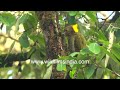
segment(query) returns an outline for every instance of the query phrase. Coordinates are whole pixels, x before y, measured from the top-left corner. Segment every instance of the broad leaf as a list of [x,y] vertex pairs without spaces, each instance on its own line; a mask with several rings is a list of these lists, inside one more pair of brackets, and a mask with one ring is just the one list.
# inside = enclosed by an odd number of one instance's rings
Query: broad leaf
[[106,53],[102,51],[96,56],[96,61],[99,62],[105,57]]
[[29,47],[29,43],[27,35],[24,33],[23,33],[19,39],[19,41],[22,47],[26,48]]
[[79,70],[77,75],[77,79],[84,79],[85,78],[82,70],[83,69]]
[[116,37],[116,41],[119,42],[120,40],[120,29],[116,30],[118,31],[114,31],[116,32],[114,33]]
[[84,15],[86,12],[87,11],[79,11],[79,14]]
[[30,65],[26,64],[23,66],[22,74],[23,76],[27,76],[31,71],[32,69]]
[[87,49],[89,48],[82,48],[84,49],[80,50],[80,54],[82,55],[89,54],[91,52]]
[[69,15],[71,16],[75,16],[77,13],[77,11],[69,11]]
[[96,75],[97,79],[101,79],[102,75],[103,75],[104,69],[102,68],[98,68],[96,72]]
[[66,69],[66,64],[57,64],[57,70],[60,71],[65,71]]
[[4,23],[5,25],[11,27],[15,24],[16,20],[16,17],[10,13],[1,13],[0,16],[0,22]]
[[97,34],[99,39],[106,41],[108,41],[108,40],[103,32],[100,30],[100,32],[99,30]]
[[90,65],[92,66],[86,68],[85,71],[85,75],[88,80],[93,74],[96,68],[94,65]]
[[52,72],[52,65],[48,67],[44,76],[43,79],[50,79]]
[[79,54],[79,52],[73,52],[75,53],[71,53],[69,56],[73,57]]
[[120,65],[118,64],[113,60],[109,60],[109,64],[110,64],[112,70],[115,71],[115,72],[120,74]]
[[99,54],[100,52],[100,46],[96,43],[91,43],[88,47],[90,51],[94,53],[95,54]]
[[71,78],[75,78],[74,77],[76,70],[74,68],[72,71],[71,70],[69,74]]
[[120,48],[114,47],[113,46],[111,51],[120,61]]
[[92,11],[87,11],[86,14],[90,17],[93,22],[96,22],[96,16],[94,12]]
[[32,31],[36,30],[37,26],[37,21],[35,17],[35,16],[29,14],[25,14],[20,18],[19,23],[23,23],[24,28],[27,32],[29,35]]
[[117,63],[120,65],[120,63],[114,55],[109,52],[103,47],[101,47],[102,52],[103,51],[109,56]]

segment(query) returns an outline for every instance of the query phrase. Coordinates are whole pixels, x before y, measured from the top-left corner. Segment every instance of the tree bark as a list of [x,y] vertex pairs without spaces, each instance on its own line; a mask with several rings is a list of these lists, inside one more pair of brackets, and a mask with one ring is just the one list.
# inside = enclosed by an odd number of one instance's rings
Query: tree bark
[[[62,41],[61,32],[59,28],[58,19],[58,13],[54,11],[37,11],[36,13],[38,17],[40,25],[40,29],[41,28],[45,38],[46,43],[46,47],[47,59],[52,59],[57,58],[58,55],[64,55],[64,49],[63,51]],[[58,22],[55,22],[56,21]]]
[[[38,17],[39,21],[40,27],[41,28],[45,38],[46,46],[46,51],[47,59],[51,60],[59,57],[58,56],[58,55],[63,56],[61,55],[65,55],[65,50],[63,48],[63,39],[60,28],[59,24],[58,13],[59,12],[53,11],[37,11],[36,13]],[[63,72],[57,72],[56,69],[56,65],[54,65],[53,70],[53,78],[64,78]]]

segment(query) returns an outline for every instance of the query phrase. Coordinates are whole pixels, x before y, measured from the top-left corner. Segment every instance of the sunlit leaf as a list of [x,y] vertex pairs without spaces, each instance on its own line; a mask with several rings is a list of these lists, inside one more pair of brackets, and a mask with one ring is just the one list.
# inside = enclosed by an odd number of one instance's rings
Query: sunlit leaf
[[50,79],[52,72],[52,65],[50,66],[49,67],[46,72],[43,78],[44,79]]
[[93,22],[96,22],[96,16],[94,12],[92,11],[87,11],[86,14],[90,17]]
[[57,69],[58,71],[62,71],[66,70],[66,64],[57,64]]
[[77,13],[77,11],[69,11],[69,15],[71,16],[75,16]]
[[108,70],[105,70],[104,73],[103,79],[110,79],[110,74],[112,73]]
[[80,14],[83,15],[87,12],[85,11],[79,11]]
[[79,54],[79,52],[73,52],[75,53],[71,53],[69,56],[73,57]]
[[74,68],[72,71],[71,70],[69,74],[71,78],[75,78],[74,77],[76,70]]
[[99,54],[100,52],[100,46],[96,43],[91,43],[88,47],[90,51],[94,53],[95,54]]

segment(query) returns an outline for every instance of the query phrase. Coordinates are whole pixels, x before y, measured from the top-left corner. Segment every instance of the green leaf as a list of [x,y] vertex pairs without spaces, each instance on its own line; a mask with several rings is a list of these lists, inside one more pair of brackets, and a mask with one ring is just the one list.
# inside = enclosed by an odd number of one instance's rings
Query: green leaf
[[87,60],[89,56],[92,52],[91,53],[87,47],[82,49],[81,48],[80,52],[77,57],[77,60]]
[[69,74],[71,78],[75,78],[74,77],[76,70],[74,68],[72,71],[71,70]]
[[79,71],[77,75],[77,79],[84,79],[84,75],[82,69],[80,70]]
[[94,53],[95,54],[99,54],[100,52],[100,46],[96,43],[91,43],[88,47],[90,51]]
[[27,76],[30,72],[31,74],[31,66],[27,64],[25,64],[23,70],[22,71],[22,75],[25,76]]
[[112,74],[110,70],[108,69],[107,68],[104,72],[103,80],[104,79],[110,79],[110,75]]
[[60,71],[65,71],[66,69],[66,64],[57,64],[57,70]]
[[77,11],[69,11],[69,15],[71,16],[75,16],[77,13]]
[[99,63],[105,56],[106,55],[102,50],[96,57],[96,61]]
[[79,14],[84,15],[86,12],[87,11],[79,11]]
[[120,29],[116,30],[118,31],[114,31],[116,32],[114,33],[116,37],[116,41],[119,42],[120,40]]
[[69,56],[74,57],[80,53],[78,52],[74,52],[69,55]]
[[68,56],[61,56],[57,59],[62,60],[72,60],[76,58],[69,56]]
[[112,47],[111,52],[111,54],[112,52],[114,56],[115,55],[120,61],[120,48],[114,47]]
[[[41,59],[40,54],[40,50],[38,49],[36,49],[31,56],[31,60],[40,60]],[[39,62],[38,64],[40,64]]]
[[35,46],[34,48],[33,46],[27,54],[27,58],[30,58],[32,55],[36,50]]
[[108,41],[105,35],[102,31],[103,30],[99,30],[97,34],[99,39],[106,41]]
[[84,48],[80,50],[80,54],[82,55],[89,54],[91,52],[87,49],[89,48]]
[[6,26],[10,26],[11,27],[15,24],[16,20],[16,17],[10,13],[1,13],[0,16],[0,22],[4,23]]
[[102,52],[103,51],[114,60],[114,61],[120,65],[120,63],[114,55],[106,50],[104,47],[101,47]]
[[102,75],[103,75],[104,69],[102,68],[98,68],[96,72],[96,75],[97,79],[101,79]]
[[79,55],[78,53],[77,60],[85,60],[89,57],[88,56],[87,54],[84,54],[84,55],[80,53]]
[[35,16],[29,14],[25,14],[20,18],[19,23],[23,23],[24,28],[28,33],[28,34],[35,30],[36,30],[37,26],[37,20]]
[[29,43],[27,35],[24,33],[23,33],[19,39],[19,41],[22,47],[26,48],[29,47]]
[[109,60],[109,64],[110,64],[112,70],[115,71],[115,72],[120,74],[120,65],[113,60]]
[[85,13],[89,16],[87,17],[90,17],[93,22],[96,22],[96,14],[92,11],[88,11]]
[[43,79],[50,79],[52,72],[52,65],[48,67],[44,76]]
[[85,75],[88,80],[93,74],[96,68],[94,65],[90,65],[92,66],[86,68],[85,71]]

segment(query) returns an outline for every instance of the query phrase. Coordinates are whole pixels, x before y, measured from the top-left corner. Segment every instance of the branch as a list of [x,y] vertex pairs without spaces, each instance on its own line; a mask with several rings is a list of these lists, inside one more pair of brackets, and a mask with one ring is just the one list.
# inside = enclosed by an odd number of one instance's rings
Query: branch
[[108,19],[114,12],[114,11],[106,18],[101,20],[104,20],[103,25],[102,23],[101,27],[99,27],[98,31],[103,27]]
[[[26,53],[22,53],[14,54],[10,54],[7,58],[6,57],[7,55],[8,54],[4,54],[0,55],[0,67],[11,67],[12,66],[14,61],[26,61],[24,60],[31,59],[29,58],[31,57],[27,58],[27,51]],[[4,59],[6,58],[6,60]]]
[[114,23],[120,16],[120,12],[118,11],[116,11],[114,16],[113,17],[110,21],[110,23]]
[[2,36],[6,38],[9,38],[17,42],[20,42],[18,40],[8,35],[7,35],[0,33],[0,36]]

